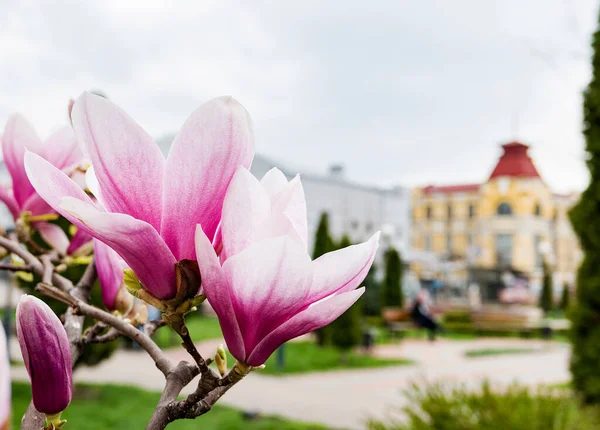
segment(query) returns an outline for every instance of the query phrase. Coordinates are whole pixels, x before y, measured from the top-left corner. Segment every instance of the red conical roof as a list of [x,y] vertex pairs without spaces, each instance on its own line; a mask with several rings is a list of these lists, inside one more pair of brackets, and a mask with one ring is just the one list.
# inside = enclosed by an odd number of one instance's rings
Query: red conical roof
[[489,179],[502,176],[527,177],[540,177],[540,176],[533,162],[527,153],[529,147],[528,146],[518,142],[513,142],[502,145],[504,152],[500,158]]

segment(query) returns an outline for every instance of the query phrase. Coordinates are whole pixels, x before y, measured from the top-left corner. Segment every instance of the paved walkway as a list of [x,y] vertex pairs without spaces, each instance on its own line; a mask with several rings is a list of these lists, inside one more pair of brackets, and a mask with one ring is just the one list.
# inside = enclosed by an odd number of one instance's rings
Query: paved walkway
[[[244,409],[279,415],[299,420],[318,422],[337,428],[362,429],[366,418],[370,416],[381,417],[390,411],[402,405],[405,400],[402,391],[412,382],[422,380],[440,380],[471,384],[487,379],[499,384],[505,384],[516,381],[529,385],[566,382],[570,379],[568,368],[569,349],[567,345],[533,340],[507,339],[481,339],[464,341],[442,340],[433,343],[423,340],[406,340],[399,344],[378,347],[375,353],[383,357],[406,357],[417,361],[415,365],[375,369],[340,371],[293,376],[275,377],[253,373],[233,388],[221,399],[221,403]],[[76,381],[129,384],[160,391],[163,385],[163,378],[147,355],[140,352],[122,350],[114,354],[112,358],[93,368],[77,369],[75,376]],[[464,351],[473,349],[508,348],[535,347],[539,352],[516,355],[492,356],[476,358],[464,358]],[[206,356],[213,355],[219,341],[198,344],[200,351]],[[12,372],[13,378],[20,380],[28,378],[23,367],[13,367]],[[168,353],[174,359],[187,359],[185,351],[175,350]],[[183,392],[189,393],[195,385],[193,381]]]

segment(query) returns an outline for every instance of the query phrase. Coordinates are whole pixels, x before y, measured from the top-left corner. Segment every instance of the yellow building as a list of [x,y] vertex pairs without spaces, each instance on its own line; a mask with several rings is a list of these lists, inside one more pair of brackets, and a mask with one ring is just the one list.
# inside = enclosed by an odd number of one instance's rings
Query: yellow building
[[[567,216],[568,209],[579,199],[577,194],[561,195],[553,194],[540,176],[533,162],[527,153],[528,146],[515,142],[503,145],[504,152],[487,181],[480,184],[468,184],[445,186],[430,186],[414,189],[412,199],[412,246],[415,251],[433,255],[440,261],[464,262],[464,267],[499,268],[510,267],[526,274],[534,282],[540,282],[542,260],[546,259],[553,267],[555,284],[573,283],[581,255],[576,237],[573,232]],[[424,278],[433,276],[424,263],[412,265],[414,270]],[[466,269],[460,277],[466,277]]]

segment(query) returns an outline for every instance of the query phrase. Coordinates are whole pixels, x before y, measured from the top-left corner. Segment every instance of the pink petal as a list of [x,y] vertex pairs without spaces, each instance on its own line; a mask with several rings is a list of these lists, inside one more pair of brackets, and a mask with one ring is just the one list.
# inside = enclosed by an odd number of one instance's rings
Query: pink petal
[[312,301],[316,301],[335,293],[341,293],[353,290],[359,286],[366,276],[373,262],[378,247],[379,231],[366,242],[324,254],[313,262],[314,276],[310,299]]
[[92,205],[72,197],[65,197],[60,202],[58,211],[78,227],[86,230],[89,234],[105,243],[117,252],[135,273],[148,291],[156,297],[162,299],[168,299],[174,297],[176,293],[175,274],[175,258],[155,229],[149,224],[145,222],[124,214],[102,212]]
[[40,154],[53,165],[61,170],[66,169],[70,169],[78,165],[83,160],[83,153],[78,144],[73,131],[71,127],[63,127],[48,137],[44,142],[42,151]]
[[192,239],[196,224],[200,223],[208,237],[212,240],[220,220],[223,202],[227,189],[238,166],[250,167],[254,154],[254,141],[251,121],[246,109],[231,97],[222,97],[211,100],[199,107],[186,121],[174,140],[168,156],[163,189],[163,217],[161,227],[161,234],[178,259],[194,259],[194,245]]
[[272,168],[264,175],[260,182],[263,186],[267,192],[270,197],[273,197],[279,193],[286,188],[289,182],[284,174],[277,168]]
[[68,255],[72,255],[85,245],[89,243],[93,238],[87,231],[83,229],[78,229],[75,234],[71,239],[67,252]]
[[312,270],[310,258],[303,248],[284,236],[258,242],[227,260],[223,265],[223,272],[231,289],[233,305],[244,341],[246,351],[250,351],[259,343],[261,339],[303,308],[307,306],[307,298],[312,280]]
[[93,166],[90,166],[86,171],[85,180],[87,189],[91,192],[96,199],[105,207],[103,200],[100,194],[100,186],[97,178],[95,174]]
[[58,225],[45,222],[40,222],[35,224],[35,228],[37,229],[41,236],[44,241],[54,249],[58,251],[60,254],[64,255],[67,253],[67,249],[69,245],[69,240],[65,232]]
[[291,224],[304,244],[305,250],[307,246],[307,239],[308,233],[306,203],[302,184],[297,174],[282,190],[272,196],[272,213],[283,213],[290,220]]
[[228,259],[253,243],[256,239],[258,230],[266,223],[270,216],[270,199],[264,188],[252,174],[244,168],[239,168],[233,177],[223,205],[223,216],[221,226],[223,241],[223,251]]
[[99,182],[104,205],[108,211],[127,214],[150,224],[158,231],[160,225],[162,184],[165,161],[158,147],[144,130],[124,112],[111,102],[105,98],[84,92],[75,102],[72,113],[73,127],[77,137],[86,147]]
[[303,247],[304,253],[306,253],[306,242],[300,237],[289,218],[284,213],[275,213],[265,222],[256,229],[254,238],[254,242],[266,239],[285,236]]
[[64,173],[55,167],[46,160],[34,153],[28,152],[25,155],[25,167],[28,177],[35,189],[37,193],[50,207],[59,212],[59,203],[62,198],[66,196],[71,196],[88,203],[92,204],[92,201],[86,193],[73,181]]
[[30,195],[25,202],[22,207],[22,211],[28,211],[32,213],[30,214],[37,215],[50,214],[55,212],[41,197],[40,195],[35,192]]
[[41,150],[41,141],[30,123],[22,115],[16,114],[11,116],[6,124],[4,134],[2,140],[2,148],[4,161],[11,176],[13,185],[13,193],[16,201],[21,208],[26,200],[34,191],[26,175],[23,163],[26,150],[37,152]]
[[195,234],[195,243],[196,253],[202,280],[202,285],[208,301],[216,313],[226,342],[229,350],[236,359],[241,360],[245,359],[245,349],[238,322],[233,307],[231,299],[230,290],[220,265],[219,261],[210,241],[200,226],[197,226]]
[[0,199],[7,207],[11,213],[14,219],[18,218],[20,214],[19,206],[14,198],[11,190],[1,185],[0,186]]
[[364,287],[359,289],[341,294],[337,294],[329,297],[309,307],[295,315],[265,337],[251,352],[246,363],[252,366],[258,366],[264,363],[273,352],[281,345],[287,341],[327,325],[336,319],[355,303],[364,291]]
[[96,267],[98,273],[98,277],[102,292],[102,299],[106,308],[110,310],[114,310],[115,300],[120,289],[123,283],[123,277],[124,277],[119,255],[112,249],[101,241],[94,239],[94,255]]

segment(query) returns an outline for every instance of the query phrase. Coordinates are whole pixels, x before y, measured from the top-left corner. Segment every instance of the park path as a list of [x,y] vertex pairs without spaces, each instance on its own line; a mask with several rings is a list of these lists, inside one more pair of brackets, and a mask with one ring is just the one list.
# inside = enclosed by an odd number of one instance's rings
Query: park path
[[[398,344],[381,346],[376,349],[375,354],[382,357],[402,357],[416,360],[414,365],[362,370],[348,370],[290,376],[270,376],[252,373],[241,383],[232,388],[219,402],[242,409],[280,415],[293,419],[323,423],[335,428],[363,429],[367,417],[383,417],[406,402],[402,392],[411,382],[440,380],[459,383],[476,384],[484,378],[501,385],[516,382],[529,385],[560,383],[571,379],[568,371],[569,347],[564,344],[532,340],[508,339],[481,339],[460,341],[441,339],[434,343],[423,340],[405,340]],[[74,380],[97,383],[115,383],[136,385],[147,389],[161,391],[164,380],[147,355],[138,351],[122,350],[96,367],[77,369]],[[463,357],[466,350],[492,348],[520,348],[538,347],[538,352],[524,354],[470,358]],[[220,341],[211,341],[198,344],[199,351],[208,357],[213,354]],[[14,380],[28,379],[23,366],[16,366],[11,371]],[[167,351],[173,360],[188,359],[184,350]],[[183,393],[189,393],[196,383],[192,382]]]

